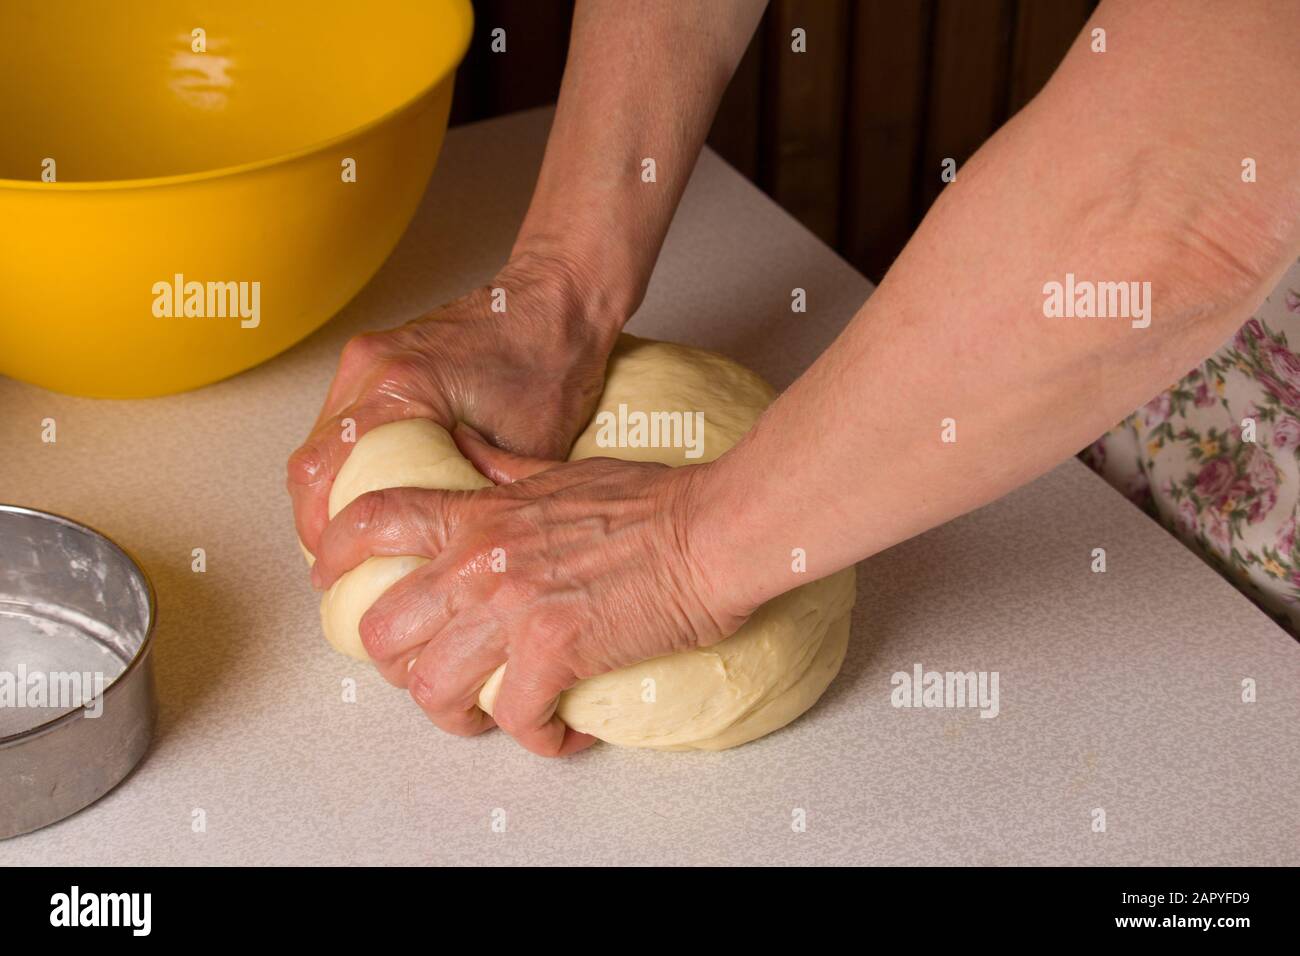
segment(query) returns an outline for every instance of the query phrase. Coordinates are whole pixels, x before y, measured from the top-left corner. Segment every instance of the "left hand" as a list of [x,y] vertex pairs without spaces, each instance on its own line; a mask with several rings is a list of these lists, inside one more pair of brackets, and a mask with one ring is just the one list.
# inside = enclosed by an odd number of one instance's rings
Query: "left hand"
[[[364,647],[388,681],[404,687],[440,728],[459,735],[476,734],[496,723],[534,753],[555,757],[585,748],[595,739],[567,728],[555,713],[558,696],[580,680],[647,659],[719,641],[741,626],[746,614],[730,609],[690,554],[688,531],[692,485],[707,465],[679,469],[600,458],[565,464],[523,457],[496,448],[462,425],[454,434],[464,454],[499,487],[469,493],[399,488],[363,494],[335,516],[323,533],[312,580],[321,588],[373,555],[420,555],[432,559],[387,590],[360,620]],[[478,695],[485,682],[503,662],[508,665],[490,718],[477,708]],[[492,553],[503,548],[507,569],[494,573]]]
[[[412,417],[428,418],[451,430],[458,419],[470,422],[498,444],[528,455],[563,455],[589,419],[603,389],[606,365],[624,315],[605,311],[606,292],[561,253],[538,248],[516,254],[489,284],[398,328],[356,336],[344,348],[334,380],[310,438],[289,458],[288,481],[300,542],[314,555],[328,518],[328,499],[334,479],[361,435],[382,424]],[[509,312],[496,313],[490,304],[496,290],[505,294]],[[343,424],[352,421],[357,434],[345,440]]]

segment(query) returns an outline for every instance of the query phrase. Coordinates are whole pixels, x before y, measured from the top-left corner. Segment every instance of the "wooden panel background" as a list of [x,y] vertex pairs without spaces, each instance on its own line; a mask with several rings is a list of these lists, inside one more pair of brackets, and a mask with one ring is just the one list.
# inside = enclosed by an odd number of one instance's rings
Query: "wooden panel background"
[[[723,100],[709,138],[710,146],[871,279],[879,281],[941,189],[940,168],[945,157],[961,163],[1044,85],[1095,6],[1097,0],[773,0]],[[451,122],[462,123],[555,101],[563,72],[573,0],[475,0],[476,32],[457,84]],[[507,54],[493,54],[489,48],[491,30],[506,29]],[[791,31],[798,26],[807,32],[807,53],[791,52]]]

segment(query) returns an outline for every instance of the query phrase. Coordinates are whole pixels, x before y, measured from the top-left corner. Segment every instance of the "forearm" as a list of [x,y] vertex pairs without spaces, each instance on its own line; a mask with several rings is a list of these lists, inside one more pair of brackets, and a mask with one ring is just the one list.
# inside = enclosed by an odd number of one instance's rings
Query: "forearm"
[[[766,0],[729,0],[725,2],[682,2],[678,0],[581,0],[576,6],[568,59],[556,114],[534,196],[512,254],[552,263],[577,284],[594,319],[620,328],[638,307],[672,217],[700,151],[720,99],[762,13]],[[654,182],[643,181],[643,160],[654,160]]]
[[[1044,95],[981,149],[949,186],[876,292],[830,349],[776,402],[745,441],[693,480],[685,526],[697,562],[734,600],[751,607],[801,582],[790,574],[791,549],[804,548],[811,577],[831,572],[998,497],[1062,461],[1213,351],[1250,313],[1300,249],[1300,143],[1281,99],[1259,95],[1258,76],[1294,90],[1300,80],[1279,36],[1295,32],[1295,13],[1260,16],[1255,4],[1224,30],[1197,23],[1171,42],[1160,36],[1164,9],[1102,5],[1097,18],[1128,57],[1092,54],[1078,44]],[[1071,273],[1081,280],[1150,282],[1151,325],[1137,329],[1129,318],[1047,318],[1043,285]],[[1270,174],[1243,185],[1239,164],[1248,155]],[[1248,44],[1231,34],[1252,29]]]

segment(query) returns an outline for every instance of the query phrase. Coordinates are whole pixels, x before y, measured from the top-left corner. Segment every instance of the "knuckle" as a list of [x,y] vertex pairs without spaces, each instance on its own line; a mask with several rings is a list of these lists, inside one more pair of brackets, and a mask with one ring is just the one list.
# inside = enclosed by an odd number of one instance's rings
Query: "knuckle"
[[439,694],[436,683],[417,670],[411,673],[407,689],[411,697],[422,709],[431,714],[438,712],[444,709],[446,702],[443,695]]
[[448,713],[461,709],[463,705],[446,681],[441,681],[437,679],[431,666],[419,665],[409,673],[408,691],[417,704],[430,715]]
[[372,660],[381,661],[386,659],[391,640],[392,630],[391,623],[383,616],[377,613],[367,612],[361,619],[358,626],[359,634],[363,646]]
[[392,513],[392,494],[386,489],[369,492],[355,499],[349,507],[349,527],[355,534],[362,535],[381,527]]
[[341,353],[341,361],[345,364],[351,366],[371,364],[382,352],[382,341],[378,336],[372,333],[362,333],[351,338],[344,346]]
[[291,483],[302,485],[310,485],[319,481],[323,476],[325,457],[316,442],[308,442],[293,452],[288,459],[287,468],[287,475]]

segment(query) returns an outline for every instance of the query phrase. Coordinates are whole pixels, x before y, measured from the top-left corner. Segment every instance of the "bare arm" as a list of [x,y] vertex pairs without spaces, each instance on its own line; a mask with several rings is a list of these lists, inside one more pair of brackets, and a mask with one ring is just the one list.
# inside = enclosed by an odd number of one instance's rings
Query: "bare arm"
[[[623,325],[639,305],[674,213],[695,164],[722,95],[762,15],[767,0],[686,3],[675,0],[582,0],[576,7],[568,59],[557,110],[535,192],[515,246],[515,256],[533,253],[570,271],[597,318]],[[654,159],[656,182],[642,182],[642,162]]]
[[[1293,37],[1300,35],[1300,6],[1266,0],[1213,4],[1105,1],[1089,26],[1106,29],[1108,53],[1093,53],[1081,38],[1043,94],[961,168],[879,288],[830,349],[776,402],[745,440],[714,463],[676,470],[599,458],[565,465],[519,457],[461,431],[460,448],[500,487],[467,494],[398,489],[362,496],[330,522],[317,572],[322,585],[371,554],[421,554],[436,559],[386,592],[360,622],[366,650],[444,729],[467,734],[487,725],[474,703],[488,673],[508,663],[493,711],[497,723],[536,753],[563,754],[589,743],[554,716],[556,695],[582,678],[675,650],[712,643],[735,630],[758,604],[808,579],[790,573],[790,549],[804,548],[812,577],[830,573],[1001,495],[1063,460],[1214,350],[1249,315],[1300,248],[1300,131],[1289,112],[1300,78]],[[1072,274],[1086,281],[1151,283],[1151,321],[1144,329],[1123,318],[1047,318],[1043,286]],[[509,587],[477,571],[484,542],[510,542]],[[1259,182],[1242,182],[1241,161],[1255,159]],[[955,419],[957,442],[941,442],[942,420]],[[437,597],[458,588],[470,596],[455,607]]]
[[[607,359],[620,330],[639,305],[672,216],[699,153],[718,102],[761,15],[765,0],[583,0],[576,8],[570,54],[555,120],[533,200],[508,262],[490,283],[404,326],[354,338],[343,351],[337,373],[310,436],[288,462],[288,483],[300,539],[314,555],[326,523],[328,491],[353,446],[343,425],[354,422],[356,437],[385,423],[408,417],[426,417],[452,428],[458,420],[469,423],[500,446],[531,455],[562,457],[590,416],[602,390]],[[639,172],[643,158],[655,159],[656,182],[644,183]],[[506,312],[492,311],[495,289],[505,292]]]
[[[1300,250],[1300,126],[1293,115],[1300,67],[1295,51],[1300,9],[1293,3],[1134,3],[1106,0],[1043,93],[976,153],[945,191],[878,289],[830,349],[775,404],[744,442],[713,466],[698,470],[685,530],[704,575],[726,606],[748,609],[791,587],[790,548],[804,547],[815,577],[843,567],[994,499],[1042,473],[1085,445],[1212,352],[1250,315]],[[1046,318],[1044,285],[1069,273],[1082,280],[1151,282],[1150,327],[1121,318]],[[1108,53],[1090,51],[1090,30],[1106,29]],[[1242,159],[1257,161],[1258,182],[1242,182]],[[941,442],[941,421],[955,419],[956,443]]]

